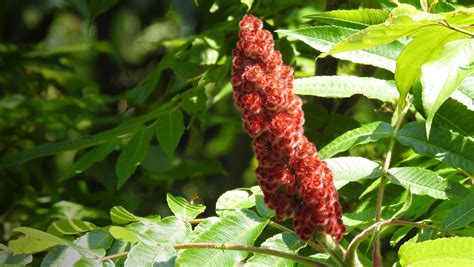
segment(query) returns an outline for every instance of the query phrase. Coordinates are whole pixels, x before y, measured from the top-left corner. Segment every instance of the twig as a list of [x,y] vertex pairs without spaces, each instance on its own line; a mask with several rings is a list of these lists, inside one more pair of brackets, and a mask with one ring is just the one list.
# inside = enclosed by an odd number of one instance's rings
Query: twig
[[[403,109],[399,116],[395,126],[391,137],[383,167],[383,173],[381,179],[377,196],[376,208],[375,221],[376,225],[380,222],[381,218],[381,214],[385,185],[387,180],[386,176],[388,172],[392,158],[392,154],[396,139],[396,136],[403,122],[404,118],[408,111],[410,106],[410,102],[408,102]],[[373,254],[373,258],[374,266],[377,267],[381,266],[380,243],[380,239],[376,230],[376,236],[374,242]]]
[[[288,259],[305,264],[308,264],[314,266],[321,266],[325,267],[326,265],[322,264],[319,262],[310,258],[304,257],[299,255],[276,250],[258,247],[240,245],[236,244],[216,243],[190,243],[186,244],[176,244],[171,246],[177,250],[182,249],[204,249],[202,248],[212,249],[229,250],[244,251],[262,254],[268,255],[275,256]],[[100,261],[105,261],[125,257],[127,256],[129,252],[124,252],[116,254],[107,256],[100,258]]]
[[446,20],[443,21],[438,23],[441,25],[458,32],[463,33],[472,37],[474,37],[474,33],[463,29],[452,25]]
[[[273,221],[270,221],[269,224],[270,226],[275,228],[283,232],[294,232],[294,231],[284,226]],[[306,243],[314,249],[321,252],[326,252],[326,250],[316,242],[312,240],[306,241]]]

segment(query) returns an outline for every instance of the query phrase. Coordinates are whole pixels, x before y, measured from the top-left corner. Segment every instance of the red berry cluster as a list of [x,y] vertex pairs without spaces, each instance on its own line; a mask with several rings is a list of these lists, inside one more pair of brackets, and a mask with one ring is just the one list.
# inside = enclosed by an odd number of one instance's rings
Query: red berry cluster
[[315,147],[303,134],[304,116],[301,99],[292,93],[293,83],[293,70],[290,66],[284,65],[279,51],[274,50],[273,35],[268,31],[262,29],[263,23],[258,19],[247,14],[240,22],[239,40],[233,54],[232,84],[234,89],[233,94],[236,105],[240,108],[245,130],[253,139],[252,144],[259,163],[256,173],[263,192],[265,203],[275,211],[277,220],[293,218],[294,227],[298,235],[304,240],[309,240],[315,231],[323,231],[331,235],[337,240],[341,239],[345,229],[341,219],[342,214],[337,192],[334,187],[332,173],[324,161],[320,160]]

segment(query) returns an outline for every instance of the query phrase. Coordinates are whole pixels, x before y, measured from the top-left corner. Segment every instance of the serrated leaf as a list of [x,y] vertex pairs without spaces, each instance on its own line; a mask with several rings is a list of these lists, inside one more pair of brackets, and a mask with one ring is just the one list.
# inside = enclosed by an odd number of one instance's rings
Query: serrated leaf
[[85,154],[77,161],[73,164],[70,171],[59,179],[61,180],[65,180],[75,175],[84,171],[91,167],[95,163],[104,160],[116,147],[119,143],[119,139],[113,139],[110,141],[102,144],[92,149]]
[[461,168],[470,173],[474,173],[474,141],[470,137],[465,137],[458,133],[452,132],[447,129],[433,126],[429,142],[426,138],[426,134],[424,124],[421,122],[412,122],[404,126],[398,133],[396,138],[399,142],[412,148],[416,152],[420,154],[430,156],[447,164],[453,167]]
[[403,244],[398,252],[401,266],[432,267],[447,267],[472,266],[474,262],[474,238],[470,237],[455,237],[453,238],[442,238],[418,243],[414,243],[413,240],[407,242]]
[[433,118],[439,108],[449,96],[453,93],[467,75],[474,72],[474,68],[469,66],[474,64],[474,39],[462,39],[449,42],[442,49],[438,58],[423,65],[421,69],[421,82],[423,86],[422,97],[423,106],[427,117],[426,125],[427,129],[427,135],[429,135]]
[[443,221],[442,227],[451,230],[458,229],[467,225],[474,221],[474,193],[471,193],[467,198],[453,209]]
[[175,216],[183,220],[187,220],[196,218],[198,215],[205,211],[206,207],[205,206],[201,204],[195,205],[191,204],[185,199],[181,197],[175,197],[172,195],[168,193],[167,196],[167,200],[168,206],[171,210]]
[[334,45],[328,53],[331,55],[343,52],[362,49],[367,49],[372,47],[390,43],[395,41],[401,37],[414,35],[419,30],[425,27],[432,26],[430,25],[437,26],[436,22],[444,20],[441,15],[431,14],[420,12],[418,13],[426,18],[414,18],[419,15],[411,16],[402,15],[393,17],[387,20],[387,22],[371,26],[363,30],[356,32]]
[[23,227],[20,227],[13,230],[24,234],[24,236],[21,236],[17,239],[9,241],[9,248],[16,253],[27,254],[32,254],[40,252],[45,250],[56,245],[68,245],[71,243],[63,239],[47,233],[35,229]]
[[162,267],[171,267],[175,266],[176,255],[176,250],[171,246],[164,245],[156,246],[149,246],[143,243],[139,243],[132,247],[132,248],[127,256],[124,266],[127,267],[145,266]]
[[247,209],[255,206],[255,196],[244,190],[237,189],[235,190],[227,191],[219,197],[216,203],[216,214],[220,216],[224,215],[226,213],[235,211],[241,209]]
[[[306,243],[300,240],[298,236],[294,233],[290,232],[286,232],[284,233],[280,233],[271,237],[264,241],[261,245],[262,248],[267,248],[285,252],[290,253],[296,254],[298,251],[306,246]],[[245,267],[260,266],[273,266],[278,267],[295,266],[295,262],[288,259],[279,257],[271,256],[260,254],[255,254],[246,262]]]
[[441,199],[447,199],[450,197],[449,192],[449,185],[447,181],[440,176],[435,173],[435,172],[417,167],[401,167],[399,168],[393,168],[389,169],[387,176],[392,183],[398,184],[404,187],[414,194],[421,195],[428,195],[434,198]]
[[190,234],[192,229],[190,224],[181,220],[174,216],[170,216],[165,218],[158,222],[149,224],[142,227],[132,228],[128,227],[137,233],[141,234],[148,239],[152,240],[157,244],[174,244],[184,242]]
[[443,48],[445,44],[451,41],[465,37],[466,35],[441,26],[439,27],[429,27],[418,34],[402,51],[396,62],[395,80],[400,93],[399,106],[403,106],[406,97],[416,79],[420,76],[421,66],[429,60],[437,57]]
[[117,185],[117,189],[120,189],[121,187],[135,171],[137,167],[143,160],[145,156],[149,146],[153,133],[152,128],[146,128],[138,130],[125,146],[119,156],[116,165],[116,173],[118,177]]
[[[277,32],[282,33],[302,41],[317,50],[325,53],[330,51],[334,44],[338,43],[340,39],[348,36],[356,32],[355,30],[336,26],[315,26],[294,30],[278,30]],[[349,60],[356,63],[367,64],[386,69],[392,72],[395,72],[395,61],[403,48],[402,44],[398,42],[394,42],[389,44],[379,46],[359,51],[354,51],[343,53],[334,54],[333,57],[345,60]]]
[[316,76],[314,77],[295,79],[293,93],[301,95],[312,95],[321,97],[342,98],[350,97],[356,94],[361,94],[372,99],[378,99],[385,102],[386,101],[398,98],[398,93],[393,80],[391,81],[368,77],[346,76]]
[[333,174],[334,178],[334,184],[337,189],[352,181],[357,181],[363,179],[372,179],[377,178],[381,176],[383,172],[382,167],[377,163],[362,157],[341,157],[328,159],[326,161]]
[[384,10],[378,9],[357,9],[353,10],[336,10],[314,14],[305,16],[307,18],[323,22],[324,23],[346,27],[360,29],[362,29],[370,25],[382,23],[388,18],[389,12]]
[[[260,217],[250,210],[243,210],[225,214],[220,221],[214,224],[193,239],[192,243],[208,242],[237,244],[251,246],[263,230],[268,221]],[[187,249],[178,255],[176,263],[180,266],[230,266],[245,259],[248,253],[243,251],[226,251],[218,249]]]
[[349,131],[343,134],[335,139],[330,143],[324,147],[318,152],[320,156],[324,159],[332,157],[334,155],[347,150],[357,145],[373,142],[377,141],[383,138],[387,138],[392,136],[393,129],[390,124],[384,122],[376,122],[364,125],[363,126]]
[[455,100],[450,98],[446,100],[436,113],[433,122],[433,124],[438,126],[447,128],[452,130],[465,136],[474,136],[474,116],[473,112],[464,105]]
[[47,232],[56,235],[71,235],[89,231],[97,229],[97,226],[96,226],[92,223],[76,219],[65,219],[63,220],[57,221],[51,224],[48,228]]
[[392,236],[390,240],[390,245],[393,247],[395,247],[408,233],[414,227],[410,226],[403,226],[395,231]]
[[182,112],[178,109],[173,111],[165,112],[157,116],[155,130],[158,141],[161,147],[168,157],[172,160],[173,158],[174,152],[183,134],[184,130],[184,125],[183,116]]
[[22,266],[26,265],[32,262],[33,258],[32,255],[26,254],[18,254],[14,255],[11,251],[0,251],[0,266],[5,266],[5,267],[21,265]]

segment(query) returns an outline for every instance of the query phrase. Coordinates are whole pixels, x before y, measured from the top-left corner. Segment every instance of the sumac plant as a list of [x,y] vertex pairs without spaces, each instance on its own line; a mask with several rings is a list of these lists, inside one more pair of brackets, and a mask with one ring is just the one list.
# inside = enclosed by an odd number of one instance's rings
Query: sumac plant
[[[5,157],[0,166],[4,169],[44,156],[85,149],[61,178],[65,180],[89,169],[94,163],[103,161],[111,154],[119,153],[115,167],[117,188],[127,187],[127,182],[140,164],[149,159],[151,143],[156,142],[165,156],[175,164],[169,175],[191,176],[192,171],[206,174],[206,168],[183,164],[176,150],[182,136],[190,129],[190,144],[206,124],[233,123],[240,114],[246,142],[252,149],[255,159],[249,168],[252,186],[224,192],[209,210],[195,198],[188,199],[168,193],[166,199],[171,216],[138,216],[118,204],[109,211],[111,224],[90,222],[74,216],[60,218],[43,230],[22,226],[14,229],[15,235],[6,245],[0,245],[0,264],[55,266],[395,266],[474,266],[474,194],[472,189],[474,170],[474,9],[456,6],[444,1],[421,1],[416,5],[383,3],[383,9],[357,9],[337,10],[315,13],[303,5],[263,1],[243,1],[238,10],[218,1],[205,12],[228,14],[227,21],[191,38],[169,43],[170,55],[163,57],[149,77],[125,96],[132,103],[144,103],[158,83],[163,70],[172,69],[176,75],[159,105],[149,112],[126,120],[114,128],[88,137],[37,146]],[[226,108],[232,104],[231,119],[211,116],[220,112],[220,102]],[[292,9],[295,13],[281,13],[293,22],[283,23],[281,17],[269,12],[274,7],[276,13]],[[334,66],[332,75],[313,75],[326,72]],[[243,7],[254,15],[242,15]],[[196,52],[203,61],[194,63]],[[286,24],[288,29],[274,30]]]

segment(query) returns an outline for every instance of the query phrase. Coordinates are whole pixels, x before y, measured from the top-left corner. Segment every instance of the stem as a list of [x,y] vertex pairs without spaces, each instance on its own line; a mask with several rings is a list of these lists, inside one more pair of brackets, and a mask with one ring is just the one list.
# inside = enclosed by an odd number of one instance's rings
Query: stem
[[452,25],[447,22],[447,20],[442,21],[444,22],[439,22],[439,24],[455,31],[457,31],[461,33],[463,33],[472,37],[474,37],[474,33],[463,29]]
[[[269,225],[283,232],[294,232],[294,231],[282,225],[272,221],[269,221]],[[312,240],[306,241],[306,243],[314,249],[321,252],[326,252],[326,250],[320,245],[316,242]]]
[[[308,264],[312,266],[327,266],[322,264],[315,260],[295,254],[280,251],[271,249],[257,247],[240,245],[236,244],[216,243],[190,243],[188,244],[178,244],[171,246],[177,250],[182,249],[203,248],[212,249],[229,250],[244,251],[262,254],[280,257],[292,260],[299,263]],[[100,262],[101,261],[111,260],[127,256],[129,252],[123,252],[116,254],[100,258]]]
[[[393,150],[395,143],[397,134],[403,122],[404,118],[408,111],[411,104],[408,102],[403,109],[399,116],[394,129],[393,133],[391,137],[383,167],[383,172],[377,196],[376,208],[375,221],[375,226],[379,223],[381,219],[381,213],[384,193],[386,181],[387,180],[386,175],[389,169],[392,157]],[[380,251],[380,238],[377,230],[374,242],[373,255],[373,265],[377,267],[382,266],[381,262],[382,262]]]
[[346,257],[354,257],[357,248],[361,242],[367,238],[370,234],[378,229],[381,229],[387,226],[394,225],[411,226],[419,228],[430,228],[447,234],[451,236],[457,236],[448,230],[435,226],[422,223],[413,222],[394,219],[388,220],[372,224],[372,225],[360,233],[353,239],[349,245],[346,253]]

